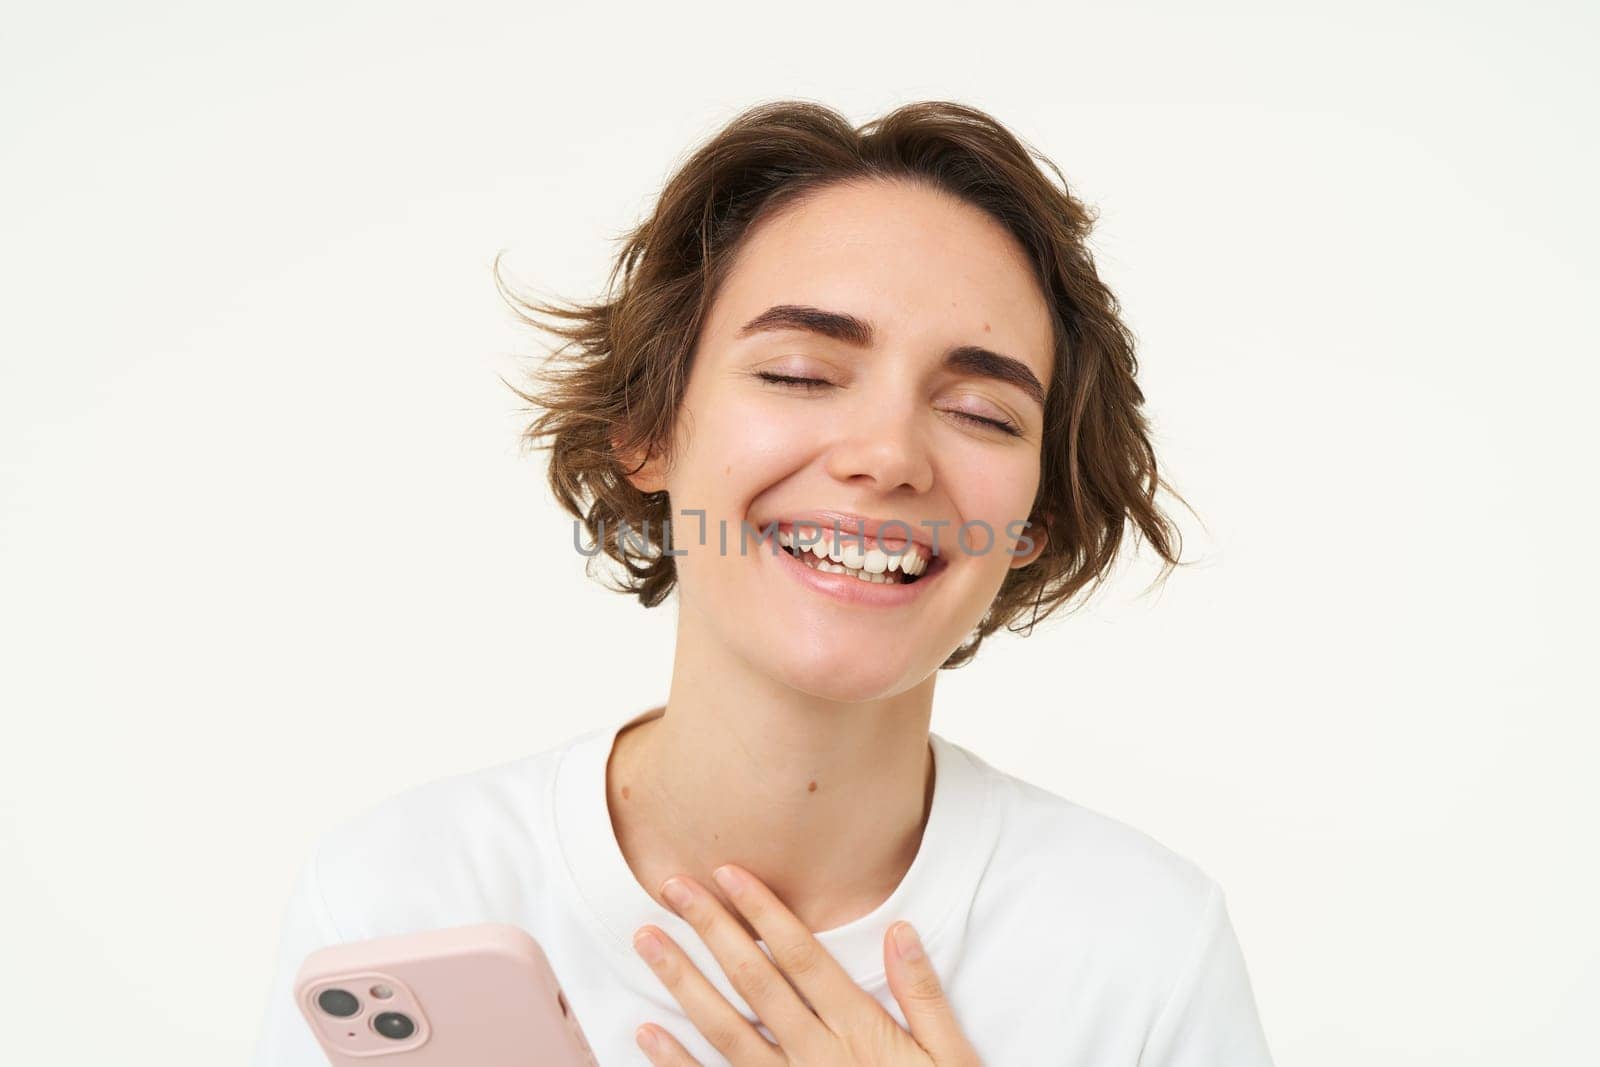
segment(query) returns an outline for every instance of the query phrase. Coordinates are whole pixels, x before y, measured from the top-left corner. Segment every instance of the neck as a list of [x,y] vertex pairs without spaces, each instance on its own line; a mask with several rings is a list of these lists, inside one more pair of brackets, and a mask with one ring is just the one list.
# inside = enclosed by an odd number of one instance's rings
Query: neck
[[709,891],[721,896],[710,872],[731,861],[753,872],[812,931],[832,929],[872,911],[895,890],[917,854],[933,797],[933,758],[928,742],[934,675],[907,691],[877,700],[842,703],[803,693],[755,672],[708,641],[685,640],[681,622],[669,701],[654,714],[619,733],[607,769],[608,805],[619,845],[638,882],[659,901],[659,884],[672,874],[688,874]]

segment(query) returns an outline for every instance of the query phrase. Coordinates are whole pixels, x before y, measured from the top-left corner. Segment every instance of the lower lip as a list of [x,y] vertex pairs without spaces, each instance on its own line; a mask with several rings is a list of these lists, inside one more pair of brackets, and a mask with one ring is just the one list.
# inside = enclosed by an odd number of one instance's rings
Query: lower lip
[[802,562],[780,547],[774,554],[771,542],[758,544],[757,555],[772,555],[776,564],[800,582],[814,591],[849,605],[868,607],[896,607],[913,603],[931,583],[937,580],[946,567],[924,574],[917,582],[909,584],[869,582],[853,576],[821,571]]

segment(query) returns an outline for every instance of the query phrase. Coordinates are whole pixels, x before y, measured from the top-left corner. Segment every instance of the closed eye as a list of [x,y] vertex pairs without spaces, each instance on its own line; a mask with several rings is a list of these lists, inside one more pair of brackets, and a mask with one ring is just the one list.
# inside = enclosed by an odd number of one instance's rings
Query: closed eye
[[949,413],[965,420],[995,428],[1012,436],[1023,436],[1023,431],[1007,421],[974,415],[970,413],[958,411],[950,411]]
[[[764,381],[809,392],[832,387],[834,383],[821,379],[785,375],[758,370],[756,377]],[[968,422],[995,429],[1012,436],[1023,436],[1023,431],[1008,421],[980,416],[967,412],[951,410],[947,413]]]
[[760,371],[756,376],[765,381],[811,390],[816,388],[832,386],[832,383],[825,380],[795,376],[782,375],[770,372]]

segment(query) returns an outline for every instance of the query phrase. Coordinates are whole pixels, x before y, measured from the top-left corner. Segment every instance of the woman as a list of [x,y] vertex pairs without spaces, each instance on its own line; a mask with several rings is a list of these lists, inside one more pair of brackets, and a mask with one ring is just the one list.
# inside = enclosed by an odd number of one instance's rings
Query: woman
[[467,922],[514,922],[540,940],[601,1063],[730,1064],[1259,1067],[1271,1062],[1219,885],[1144,834],[1003,773],[929,730],[937,671],[967,663],[990,632],[1047,614],[1107,571],[1131,522],[1172,569],[1174,528],[1152,503],[1158,484],[1129,334],[1084,245],[1092,216],[988,115],[951,103],[912,104],[858,130],[820,105],[768,103],[739,116],[683,165],[621,254],[608,301],[567,308],[517,301],[574,349],[525,397],[541,409],[527,436],[550,449],[550,484],[647,607],[679,590],[677,650],[666,704],[510,764],[418,787],[328,834],[302,873],[288,916],[259,1067],[309,1067],[322,1061],[287,995],[292,970],[318,945]]

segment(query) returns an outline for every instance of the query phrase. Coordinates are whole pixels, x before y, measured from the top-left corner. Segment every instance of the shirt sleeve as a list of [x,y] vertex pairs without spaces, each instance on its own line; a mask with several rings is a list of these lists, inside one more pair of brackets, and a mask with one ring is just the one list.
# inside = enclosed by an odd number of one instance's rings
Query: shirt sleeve
[[1148,1036],[1137,1064],[1141,1067],[1273,1067],[1242,952],[1228,914],[1222,889],[1214,881],[1190,955]]
[[306,956],[316,949],[343,941],[325,903],[317,878],[317,854],[315,850],[297,876],[283,917],[277,954],[265,1014],[250,1067],[328,1067],[329,1062],[294,1000],[293,981]]

